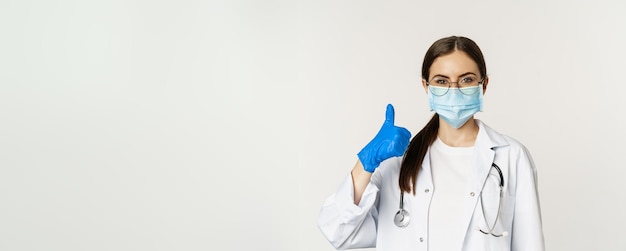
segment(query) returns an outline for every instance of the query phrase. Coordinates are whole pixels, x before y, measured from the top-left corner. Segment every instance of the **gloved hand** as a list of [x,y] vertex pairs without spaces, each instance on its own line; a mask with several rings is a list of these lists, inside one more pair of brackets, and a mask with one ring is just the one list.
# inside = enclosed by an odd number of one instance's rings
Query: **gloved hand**
[[394,126],[394,119],[395,115],[393,106],[388,103],[386,111],[386,119],[376,136],[358,153],[358,157],[366,171],[372,173],[374,172],[381,162],[389,158],[397,156],[402,156],[408,146],[411,134],[407,129],[400,127]]

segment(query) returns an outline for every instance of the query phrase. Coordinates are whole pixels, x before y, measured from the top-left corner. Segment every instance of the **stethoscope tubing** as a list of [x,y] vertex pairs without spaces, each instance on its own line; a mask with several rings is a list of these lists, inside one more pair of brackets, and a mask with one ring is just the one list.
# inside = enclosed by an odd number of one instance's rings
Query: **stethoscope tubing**
[[[503,202],[504,179],[503,174],[500,168],[496,163],[492,163],[491,167],[496,169],[498,173],[500,179],[499,188],[500,188],[499,195],[499,200],[497,213],[493,224],[491,225],[488,223],[484,209],[484,205],[483,200],[482,191],[486,182],[483,184],[483,188],[480,193],[481,208],[483,215],[484,220],[487,227],[489,231],[485,231],[479,228],[478,229],[481,233],[492,236],[497,237],[507,236],[509,234],[506,231],[501,234],[496,234],[492,232],[497,224],[501,212],[502,200]],[[394,224],[398,227],[403,228],[409,225],[410,220],[410,216],[408,211],[404,209],[404,192],[400,191],[399,209],[394,217]]]
[[485,231],[479,228],[478,230],[482,233],[487,235],[491,235],[495,237],[500,237],[508,235],[506,231],[501,234],[497,234],[493,233],[494,228],[495,228],[498,221],[500,215],[503,198],[504,180],[502,172],[500,168],[496,163],[492,163],[492,167],[496,169],[499,175],[500,181],[499,188],[500,186],[499,193],[499,200],[497,213],[494,221],[492,225],[489,224],[485,213],[485,209],[483,201],[482,191],[484,190],[484,185],[487,183],[483,184],[483,189],[481,189],[480,198],[481,206],[481,210],[483,214],[483,218],[487,227],[490,231]]

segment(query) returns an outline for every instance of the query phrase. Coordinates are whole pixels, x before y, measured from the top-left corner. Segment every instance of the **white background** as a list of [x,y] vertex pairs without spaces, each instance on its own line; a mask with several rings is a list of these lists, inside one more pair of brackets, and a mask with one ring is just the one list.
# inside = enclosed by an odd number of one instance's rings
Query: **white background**
[[420,80],[421,62],[427,48],[438,38],[451,35],[467,36],[476,41],[485,53],[490,80],[484,111],[476,116],[497,130],[518,139],[529,148],[537,166],[547,250],[626,250],[626,241],[621,234],[626,223],[624,174],[625,111],[626,5],[618,1],[481,1],[128,1],[0,1],[0,250],[333,250],[316,227],[317,216],[324,199],[333,192],[356,161],[356,154],[375,134],[384,120],[385,105],[392,102],[396,108],[396,123],[415,134],[431,116]]

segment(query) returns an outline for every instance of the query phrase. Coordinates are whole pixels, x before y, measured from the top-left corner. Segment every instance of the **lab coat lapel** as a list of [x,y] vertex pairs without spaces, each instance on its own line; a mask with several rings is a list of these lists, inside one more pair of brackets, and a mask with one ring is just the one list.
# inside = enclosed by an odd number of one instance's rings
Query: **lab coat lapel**
[[473,161],[470,173],[467,191],[466,209],[461,222],[467,226],[467,231],[472,231],[473,226],[470,226],[472,217],[478,208],[477,205],[483,185],[486,180],[495,157],[495,147],[506,143],[505,142],[501,135],[484,125],[481,121],[477,120],[477,124],[479,125],[479,130],[475,144],[475,157]]

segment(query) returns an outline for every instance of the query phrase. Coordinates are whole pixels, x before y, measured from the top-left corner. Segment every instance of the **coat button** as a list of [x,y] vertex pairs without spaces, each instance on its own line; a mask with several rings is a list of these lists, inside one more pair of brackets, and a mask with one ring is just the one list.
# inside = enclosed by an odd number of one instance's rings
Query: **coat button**
[[423,239],[425,238],[421,237],[419,238],[420,242],[423,242],[425,240]]
[[474,191],[473,193],[472,191],[470,194],[471,197],[474,197],[475,195]]
[[429,193],[430,190],[429,189],[425,189],[425,193]]

